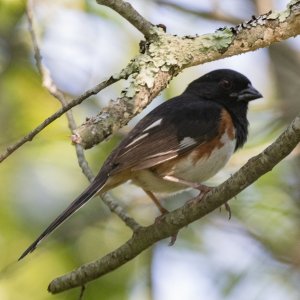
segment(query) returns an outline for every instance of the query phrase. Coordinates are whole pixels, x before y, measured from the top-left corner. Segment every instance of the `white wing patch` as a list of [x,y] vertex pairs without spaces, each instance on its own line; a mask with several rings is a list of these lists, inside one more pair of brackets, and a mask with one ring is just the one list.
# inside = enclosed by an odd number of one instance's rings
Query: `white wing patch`
[[169,151],[161,152],[154,154],[150,156],[149,157],[149,158],[153,158],[166,155],[174,153],[174,157],[177,157],[178,155],[176,150],[171,150]]
[[179,145],[180,149],[183,149],[193,145],[197,144],[197,141],[194,139],[190,137],[185,137],[185,138],[181,140]]
[[163,120],[162,118],[160,119],[159,119],[144,129],[143,132],[147,131],[152,128],[159,126]]
[[142,139],[148,136],[149,134],[150,133],[146,133],[144,134],[143,134],[135,139],[124,148],[127,148],[131,146]]

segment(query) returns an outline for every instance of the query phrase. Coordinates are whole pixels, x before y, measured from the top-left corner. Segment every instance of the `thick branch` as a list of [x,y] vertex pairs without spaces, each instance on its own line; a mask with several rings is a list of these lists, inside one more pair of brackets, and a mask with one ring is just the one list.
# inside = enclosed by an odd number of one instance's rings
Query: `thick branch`
[[133,8],[131,4],[122,0],[97,0],[98,5],[99,4],[104,5],[109,7],[118,13],[128,21],[135,27],[144,35],[146,39],[150,38],[154,33],[154,31],[152,31],[153,25],[148,21]]
[[287,9],[279,13],[266,14],[232,28],[225,28],[217,30],[215,33],[198,36],[179,37],[166,34],[159,28],[155,28],[157,35],[146,46],[145,52],[137,57],[133,62],[136,69],[130,85],[128,89],[121,97],[114,101],[97,116],[89,120],[78,128],[75,132],[73,139],[74,143],[79,143],[85,148],[89,148],[102,141],[106,138],[115,130],[127,124],[133,116],[134,116],[150,103],[157,94],[165,88],[170,80],[185,68],[255,50],[300,34],[300,1],[292,1]]
[[47,289],[52,293],[57,293],[86,284],[86,283],[102,276],[121,266],[135,257],[150,246],[160,240],[173,235],[180,229],[192,222],[204,216],[225,203],[240,192],[250,185],[260,177],[271,170],[296,147],[300,140],[300,114],[276,140],[260,154],[250,159],[242,168],[226,181],[211,191],[200,202],[198,197],[188,202],[182,207],[166,215],[157,222],[150,226],[141,228],[134,233],[133,237],[120,247],[98,260],[84,265],[70,273],[53,280]]

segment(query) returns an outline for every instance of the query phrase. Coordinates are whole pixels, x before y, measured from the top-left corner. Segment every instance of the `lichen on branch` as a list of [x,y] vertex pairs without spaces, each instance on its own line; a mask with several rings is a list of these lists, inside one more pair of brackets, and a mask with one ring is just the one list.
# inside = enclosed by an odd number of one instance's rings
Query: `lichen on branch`
[[90,148],[104,140],[112,133],[128,123],[132,118],[140,112],[166,87],[170,80],[185,68],[255,50],[300,34],[300,1],[291,1],[285,10],[277,13],[271,12],[257,17],[253,17],[248,21],[231,28],[220,28],[216,32],[199,36],[188,36],[180,37],[168,34],[160,27],[151,26],[149,38],[143,44],[142,52],[130,62],[123,72],[134,69],[134,73],[129,77],[130,81],[128,87],[118,99],[114,100],[96,116],[91,118],[74,131],[72,139],[74,143],[79,143],[86,149]]

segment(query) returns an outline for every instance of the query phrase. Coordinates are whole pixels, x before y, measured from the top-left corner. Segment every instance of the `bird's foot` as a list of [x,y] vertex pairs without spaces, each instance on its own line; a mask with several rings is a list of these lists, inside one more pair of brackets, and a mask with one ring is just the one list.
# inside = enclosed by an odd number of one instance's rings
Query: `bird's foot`
[[[156,216],[155,223],[160,223],[166,214],[170,212],[168,210],[164,208],[164,212],[163,213],[161,209],[160,212],[161,210],[161,215],[157,217]],[[175,244],[178,234],[178,232],[176,232],[176,233],[172,235],[170,241],[168,245],[171,246],[173,246]]]
[[[194,188],[199,190],[200,192],[199,196],[196,197],[188,201],[191,205],[195,204],[197,202],[201,201],[204,196],[214,188],[201,184],[195,184]],[[228,202],[225,202],[224,207],[225,205],[225,209],[228,213],[228,219],[230,220],[232,215],[230,206],[229,206]]]
[[199,190],[200,193],[195,197],[187,201],[187,202],[189,205],[193,205],[201,201],[205,195],[213,189],[214,188],[201,184],[196,184],[192,187],[195,189]]
[[[232,215],[230,206],[229,206],[228,202],[225,202],[224,207],[225,205],[225,209],[228,213],[228,219],[230,220]],[[220,206],[220,210],[221,212],[221,208]]]
[[175,243],[176,242],[179,231],[176,232],[176,233],[172,235],[169,243],[168,246],[173,246]]
[[202,194],[201,198],[204,198],[202,197],[213,189],[214,188],[201,184],[196,184],[194,188],[200,191],[201,195]]

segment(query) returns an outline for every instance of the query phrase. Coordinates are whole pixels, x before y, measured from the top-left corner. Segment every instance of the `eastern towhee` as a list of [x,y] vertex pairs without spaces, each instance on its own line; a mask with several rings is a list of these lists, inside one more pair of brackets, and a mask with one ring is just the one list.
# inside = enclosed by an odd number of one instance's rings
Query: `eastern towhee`
[[227,69],[219,69],[211,72],[190,83],[182,94],[167,101],[157,107],[142,119],[110,155],[93,181],[49,226],[25,252],[21,255],[20,259],[33,251],[40,242],[63,222],[95,195],[100,195],[117,186],[129,180],[143,189],[154,202],[162,213],[166,212],[153,193],[175,192],[189,187],[193,187],[205,192],[205,186],[200,184],[216,174],[226,163],[234,152],[246,142],[248,131],[248,122],[247,117],[248,101],[263,97],[251,84],[248,78],[238,72]]

